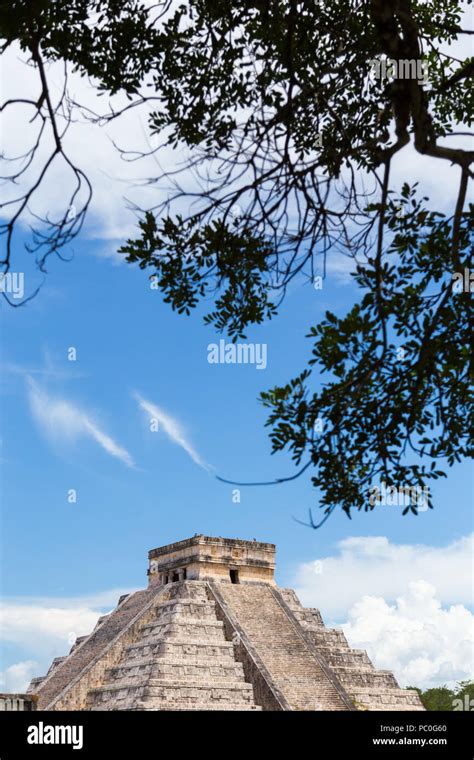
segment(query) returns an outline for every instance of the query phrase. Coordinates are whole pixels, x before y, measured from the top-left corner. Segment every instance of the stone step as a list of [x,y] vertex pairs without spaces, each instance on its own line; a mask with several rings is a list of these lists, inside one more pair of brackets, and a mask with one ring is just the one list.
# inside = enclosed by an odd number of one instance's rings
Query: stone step
[[124,650],[127,654],[137,651],[139,656],[145,657],[155,655],[168,654],[180,657],[218,657],[228,655],[233,659],[233,647],[232,643],[224,640],[210,643],[208,639],[191,639],[165,638],[148,638],[145,642],[141,640],[125,647]]
[[333,670],[337,672],[339,668],[354,668],[358,669],[363,668],[374,671],[375,670],[371,662],[368,657],[358,656],[351,651],[335,655],[329,651],[324,652],[324,651],[317,650],[325,659],[327,663]]
[[336,629],[327,629],[325,628],[319,629],[315,626],[309,631],[305,625],[305,631],[317,647],[336,647],[340,649],[345,649],[346,651],[350,651],[350,647],[343,632]]
[[[94,630],[98,628],[109,618],[111,613],[107,613],[99,617],[96,623]],[[119,602],[117,606],[118,607],[120,603],[120,599]],[[81,637],[84,638],[86,637]]]
[[360,650],[343,648],[329,647],[322,647],[318,646],[317,650],[325,659],[328,664],[336,670],[339,667],[363,667],[374,668],[365,650]]
[[412,690],[404,690],[398,687],[391,689],[386,688],[356,687],[349,692],[359,708],[362,706],[370,710],[380,710],[385,711],[394,710],[398,711],[407,710],[423,710],[423,707],[416,691]]
[[[249,711],[262,711],[262,707],[257,705],[246,703],[232,703],[210,704],[207,702],[193,702],[195,703],[184,706],[176,704],[172,704],[165,705],[159,708],[160,711],[232,711],[236,712]],[[149,705],[149,703],[134,699],[123,701],[120,709],[128,711],[151,712],[156,712],[157,708]],[[105,710],[103,707],[94,706],[90,708],[93,711]]]
[[66,660],[66,656],[60,656],[54,658],[45,676],[49,676]]
[[202,654],[203,657],[213,657],[221,652],[229,652],[233,657],[233,646],[231,641],[226,641],[223,637],[221,641],[214,641],[210,642],[209,639],[197,638],[167,638],[157,637],[153,638],[149,637],[146,641],[142,640],[127,645],[123,650],[130,652],[136,649],[146,649],[153,650],[153,653],[165,652],[174,653],[178,655],[197,655]]
[[294,612],[297,609],[304,609],[296,593],[293,589],[289,588],[279,588],[279,592],[281,596],[289,607],[291,607]]
[[224,629],[222,621],[185,618],[173,617],[170,622],[161,622],[157,620],[142,626],[141,629],[143,643],[151,637],[166,637],[167,639],[182,638],[189,640],[195,639],[220,640],[224,639]]
[[304,627],[311,625],[311,626],[315,626],[320,628],[324,628],[324,625],[320,611],[318,609],[308,608],[308,609],[299,607],[301,608],[292,608],[293,612],[297,618]]
[[144,695],[147,700],[152,702],[155,707],[161,704],[179,703],[184,706],[198,702],[206,702],[210,704],[220,704],[228,702],[254,704],[253,688],[251,684],[239,681],[223,681],[213,680],[207,684],[197,681],[167,681],[152,679],[147,686]]
[[27,693],[36,693],[36,692],[38,688],[41,684],[45,677],[41,677],[37,677],[32,679],[27,689]]
[[170,599],[171,600],[162,601],[157,607],[157,613],[167,612],[167,610],[184,612],[186,614],[190,613],[194,616],[199,615],[199,613],[207,614],[207,612],[215,612],[215,603],[210,599],[203,600],[181,597]]
[[[203,685],[200,681],[193,679],[178,679],[166,681],[160,678],[152,678],[148,683],[149,688],[170,688],[202,689]],[[249,693],[253,692],[253,688],[250,683],[233,680],[227,680],[211,679],[205,687],[212,689],[229,689]]]
[[[159,677],[148,679],[146,686],[147,689],[195,689],[199,690],[206,689],[220,689],[222,690],[231,689],[236,691],[249,693],[253,691],[252,685],[246,682],[227,680],[223,680],[213,679],[203,684],[201,681],[193,679],[182,679],[166,680]],[[112,692],[129,687],[136,688],[137,684],[133,682],[129,682],[118,686],[114,684],[107,684],[89,689],[90,692],[96,694]]]
[[88,635],[84,635],[76,638],[70,649],[70,654],[76,650],[81,644],[89,638],[89,636]]
[[207,590],[206,582],[200,581],[185,581],[183,582],[177,582],[168,584],[166,588],[168,599],[172,600],[177,599],[188,599],[205,602],[209,601]]
[[391,671],[385,670],[376,670],[372,668],[352,667],[336,667],[334,669],[346,689],[352,689],[352,687],[361,687],[398,689],[399,687],[397,682]]
[[162,678],[166,680],[177,680],[186,679],[211,681],[215,679],[244,680],[243,664],[233,661],[227,661],[221,664],[215,659],[205,659],[201,662],[189,663],[181,659],[161,660],[154,658],[146,658],[139,660],[125,661],[118,666],[107,670],[105,676],[105,683],[114,684],[121,680],[139,679],[143,677]]
[[[211,706],[207,703],[196,703],[186,706],[169,706],[160,708],[161,710],[176,711],[231,711],[235,712],[250,711],[262,711],[262,707],[257,705],[243,703],[237,704],[232,704],[224,703],[213,706]],[[140,708],[146,711],[156,711],[156,708],[152,707],[147,707],[143,708]]]
[[214,621],[217,620],[214,605],[208,605],[203,603],[198,606],[194,602],[188,605],[181,602],[177,602],[165,607],[158,607],[156,611],[156,618],[157,622],[169,622],[177,617],[180,620],[199,620],[203,622],[210,620]]
[[146,702],[154,709],[163,709],[163,707],[176,704],[183,707],[197,703],[207,703],[211,705],[217,705],[223,703],[236,703],[253,704],[253,688],[251,684],[237,681],[222,681],[214,680],[208,683],[192,680],[185,680],[167,681],[162,679],[154,678],[141,686],[133,682],[124,683],[117,686],[109,685],[94,688],[89,691],[90,706],[95,709],[107,709],[107,704],[112,709],[124,709],[123,704],[124,700],[131,699]]
[[195,666],[203,667],[208,666],[228,668],[236,664],[232,650],[228,649],[221,653],[209,656],[200,649],[197,654],[184,655],[174,652],[163,652],[148,654],[143,656],[141,650],[136,648],[130,652],[126,653],[117,667],[125,666],[130,667],[145,665],[150,662],[174,665],[180,665],[192,667]]

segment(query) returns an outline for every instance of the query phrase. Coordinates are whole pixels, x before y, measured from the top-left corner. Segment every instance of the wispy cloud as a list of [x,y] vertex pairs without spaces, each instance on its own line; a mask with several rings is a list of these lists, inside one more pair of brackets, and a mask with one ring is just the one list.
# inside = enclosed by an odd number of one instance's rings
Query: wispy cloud
[[88,374],[80,372],[74,369],[62,370],[56,370],[53,366],[48,366],[43,368],[39,367],[28,367],[18,364],[10,362],[0,362],[0,370],[2,374],[7,374],[19,375],[26,377],[37,375],[55,379],[82,379],[89,376]]
[[40,427],[51,439],[71,442],[82,436],[89,437],[96,441],[107,453],[121,461],[129,467],[134,467],[134,462],[127,450],[122,447],[100,428],[92,418],[71,402],[50,396],[35,383],[32,378],[28,378],[29,394],[29,400],[32,413]]
[[160,407],[153,403],[145,399],[138,394],[133,394],[142,410],[152,419],[155,419],[171,440],[185,450],[186,452],[197,465],[208,471],[213,468],[204,461],[196,450],[189,441],[180,423]]

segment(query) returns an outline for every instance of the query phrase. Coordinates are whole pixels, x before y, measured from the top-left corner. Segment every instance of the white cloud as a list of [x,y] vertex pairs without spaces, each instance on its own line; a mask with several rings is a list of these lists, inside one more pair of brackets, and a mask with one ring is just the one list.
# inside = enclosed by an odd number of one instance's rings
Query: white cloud
[[44,392],[32,379],[28,377],[30,408],[35,419],[43,432],[52,440],[64,442],[72,442],[81,437],[89,437],[96,441],[107,453],[121,461],[129,467],[134,467],[133,460],[129,453],[102,430],[92,418],[70,402],[52,397]]
[[472,584],[472,564],[474,533],[441,547],[418,544],[392,544],[387,537],[350,537],[338,542],[336,555],[318,558],[299,567],[293,584],[305,605],[319,607],[325,615],[335,619],[340,618],[361,597],[361,593],[382,597],[391,602],[405,592],[410,581],[423,580],[435,586],[440,601],[445,604],[462,603],[468,605],[472,604],[473,589]]
[[204,461],[189,441],[180,423],[160,407],[136,394],[135,397],[142,410],[152,419],[157,420],[158,426],[162,427],[164,431],[172,441],[184,449],[194,462],[205,470],[209,471],[212,467]]
[[[129,111],[103,127],[87,122],[77,110],[63,141],[68,156],[90,179],[94,192],[85,232],[90,237],[108,241],[101,249],[106,256],[122,261],[123,257],[116,256],[116,242],[137,234],[137,217],[132,205],[150,207],[162,202],[170,193],[170,183],[158,186],[147,180],[161,174],[163,168],[176,168],[178,162],[183,160],[185,153],[166,148],[159,152],[159,159],[154,155],[135,161],[122,159],[113,143],[137,155],[156,147],[158,139],[149,135],[148,116],[153,107],[145,105]],[[459,182],[459,169],[448,162],[420,155],[410,144],[393,159],[393,186],[401,186],[402,182],[419,182],[423,192],[428,192],[435,206],[452,211],[451,198],[456,196]],[[3,83],[3,98],[37,98],[39,94],[39,77],[33,66],[26,65],[27,56],[15,44],[5,51],[4,66],[11,74]],[[5,155],[22,155],[37,135],[37,121],[30,123],[31,114],[27,107],[16,106],[5,110],[2,134]],[[103,93],[99,94],[93,80],[70,71],[67,88],[72,100],[97,113],[108,113],[111,107],[116,111],[129,103],[122,93],[109,98]],[[42,216],[46,213],[53,217],[61,211],[72,179],[64,165],[53,163],[50,176],[35,201],[34,211]],[[54,101],[59,98],[63,85],[63,66],[61,62],[47,64],[47,72]],[[469,39],[463,37],[449,48],[460,56],[469,55]],[[182,177],[182,185],[197,190],[197,180],[189,173]],[[336,255],[335,274],[342,278],[350,262],[339,263]],[[446,145],[468,145],[469,137],[444,140]],[[38,158],[43,159],[51,147],[50,143],[40,149]],[[29,177],[37,176],[39,164],[33,164]],[[440,167],[443,173],[443,183],[439,182]],[[22,185],[10,188],[16,194]]]
[[[109,242],[104,247],[105,256],[110,256],[114,241],[123,242],[127,237],[137,233],[137,217],[132,205],[148,207],[162,201],[167,192],[146,183],[146,178],[160,173],[154,156],[138,161],[123,160],[114,144],[127,150],[147,152],[157,144],[148,135],[147,120],[150,109],[146,105],[129,111],[106,126],[100,126],[87,121],[78,109],[74,110],[72,122],[62,141],[66,154],[88,177],[93,187],[93,196],[89,211],[85,232],[87,236]],[[41,216],[48,214],[53,218],[63,212],[74,184],[71,169],[59,160],[54,162],[32,205],[32,211]],[[15,44],[6,50],[4,65],[11,75],[2,82],[2,101],[12,98],[38,98],[40,82],[38,72],[26,64],[27,56]],[[32,108],[25,106],[17,105],[6,109],[2,116],[3,149],[6,156],[20,156],[35,142],[38,124],[36,120],[31,124]],[[93,80],[69,71],[68,82],[68,93],[71,99],[90,111],[100,114],[108,113],[112,106],[116,111],[130,103],[122,93],[109,98],[99,94]],[[52,141],[48,129],[29,172],[15,185],[4,186],[3,191],[15,198],[23,187],[23,183],[38,175],[40,167],[52,149]],[[47,76],[55,105],[63,90],[64,68],[61,62],[47,64]],[[170,148],[160,153],[160,162],[166,165],[176,161]]]
[[5,692],[12,693],[16,692],[21,693],[25,692],[38,667],[38,663],[33,660],[27,660],[13,664],[0,673],[0,689]]
[[0,641],[4,644],[14,645],[15,649],[25,652],[28,658],[8,666],[0,673],[0,686],[6,691],[21,691],[25,689],[32,677],[44,675],[49,667],[54,657],[67,654],[76,637],[91,633],[100,615],[116,606],[120,595],[130,593],[130,589],[114,589],[85,597],[57,598],[19,598],[3,599],[0,610]]
[[13,603],[5,602],[2,606],[0,614],[0,635],[1,639],[34,652],[36,656],[49,654],[56,649],[60,655],[69,649],[71,636],[80,636],[90,632],[94,627],[100,614],[99,610],[80,604],[74,607],[62,607],[60,601],[51,600],[50,606],[46,606],[40,603]]
[[327,625],[341,625],[352,647],[366,649],[377,668],[393,670],[401,685],[413,685],[425,688],[474,677],[473,656],[473,614],[468,608],[473,600],[472,563],[474,533],[455,541],[444,547],[412,544],[393,544],[385,537],[350,537],[338,543],[336,555],[323,557],[300,566],[293,584],[303,604],[320,609]]
[[365,649],[376,667],[393,671],[401,686],[411,685],[426,688],[447,684],[454,687],[457,681],[474,678],[473,638],[474,626],[474,615],[460,603],[443,609],[436,595],[436,588],[422,580],[409,583],[407,591],[397,599],[395,605],[389,605],[382,597],[364,596],[350,608],[347,622],[342,627],[352,647]]

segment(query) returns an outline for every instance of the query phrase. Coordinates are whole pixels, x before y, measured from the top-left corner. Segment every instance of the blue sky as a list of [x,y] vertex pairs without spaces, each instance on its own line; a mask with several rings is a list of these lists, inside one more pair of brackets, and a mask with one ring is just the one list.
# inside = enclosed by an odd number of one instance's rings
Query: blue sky
[[[335,264],[321,291],[304,281],[295,282],[275,320],[248,331],[248,341],[268,345],[267,366],[208,364],[208,345],[222,337],[202,324],[202,308],[187,318],[173,313],[149,283],[147,273],[117,260],[114,252],[136,226],[123,201],[122,173],[147,171],[120,165],[110,144],[87,126],[72,127],[70,148],[93,181],[95,195],[87,227],[73,247],[69,264],[51,260],[41,293],[25,307],[16,309],[1,304],[1,526],[3,619],[0,687],[23,688],[32,676],[42,674],[53,656],[67,652],[71,636],[89,632],[100,611],[114,606],[121,592],[146,585],[147,550],[198,533],[274,542],[277,546],[277,582],[296,587],[305,604],[320,607],[327,621],[344,624],[352,645],[367,649],[379,667],[394,669],[400,682],[433,685],[472,674],[466,649],[472,608],[471,553],[473,479],[470,464],[458,465],[432,486],[435,509],[402,517],[400,508],[387,506],[349,518],[337,511],[318,532],[299,525],[292,518],[306,519],[310,506],[318,515],[318,496],[307,477],[279,486],[241,489],[241,503],[232,501],[233,487],[219,482],[214,475],[237,480],[266,480],[294,474],[294,466],[286,455],[271,456],[265,409],[258,403],[259,392],[288,380],[306,366],[312,348],[306,332],[329,309],[343,315],[358,296],[343,267]],[[449,203],[459,178],[446,170],[442,187],[432,164],[407,151],[393,177],[423,178],[425,189],[439,195],[440,208]],[[172,441],[163,424],[151,433],[148,418],[137,401],[137,394],[158,409],[180,431],[182,446]],[[43,197],[47,208],[55,206],[62,191],[61,176]],[[32,265],[22,258],[27,290],[38,281]],[[7,137],[14,142],[22,132],[13,126]],[[122,125],[119,138],[137,136]],[[67,501],[71,488],[77,492],[77,503]],[[23,66],[14,81],[28,80]],[[76,362],[68,361],[68,349],[76,349]],[[420,630],[415,646],[412,626]],[[319,575],[315,563],[322,560],[323,572]]]
[[[399,507],[386,506],[373,513],[354,514],[351,521],[343,514],[334,514],[320,531],[311,531],[292,521],[292,515],[305,520],[308,507],[317,507],[318,499],[307,477],[282,486],[241,489],[241,504],[232,503],[232,487],[219,482],[160,430],[153,432],[133,393],[139,393],[179,421],[193,446],[218,475],[239,480],[266,480],[294,473],[292,462],[283,454],[270,456],[270,442],[263,426],[267,415],[257,399],[259,391],[285,381],[305,365],[312,345],[305,336],[308,326],[318,321],[327,307],[343,313],[357,294],[346,278],[330,278],[320,291],[303,282],[293,288],[279,315],[273,322],[249,331],[247,340],[268,344],[268,368],[258,371],[254,365],[216,365],[207,363],[207,346],[222,337],[202,324],[202,311],[189,318],[172,313],[157,291],[151,289],[146,273],[126,264],[118,265],[100,256],[100,243],[81,239],[70,264],[53,263],[38,298],[21,309],[3,308],[2,359],[4,367],[2,397],[3,437],[4,561],[16,571],[5,575],[4,591],[7,595],[85,593],[116,584],[143,584],[146,549],[200,532],[272,541],[278,545],[280,583],[289,582],[294,566],[328,550],[347,535],[388,535],[394,541],[439,545],[463,535],[471,529],[472,483],[469,465],[459,465],[433,486],[435,508],[417,516],[402,516]],[[132,469],[88,437],[76,441],[50,440],[32,413],[28,399],[28,375],[49,398],[68,400],[100,423],[101,428],[131,455],[136,466]],[[69,488],[77,491],[77,503],[68,503]],[[68,348],[76,348],[76,361],[68,361]]]

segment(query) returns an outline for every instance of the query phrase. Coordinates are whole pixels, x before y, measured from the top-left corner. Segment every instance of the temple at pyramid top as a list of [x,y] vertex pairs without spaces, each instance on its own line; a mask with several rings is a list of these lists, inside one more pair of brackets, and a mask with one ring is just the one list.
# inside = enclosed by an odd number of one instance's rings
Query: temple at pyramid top
[[263,582],[274,585],[275,555],[275,544],[246,540],[196,535],[194,537],[153,549],[148,552],[149,566],[148,571],[149,585],[161,585],[184,580],[227,580],[232,583]]

